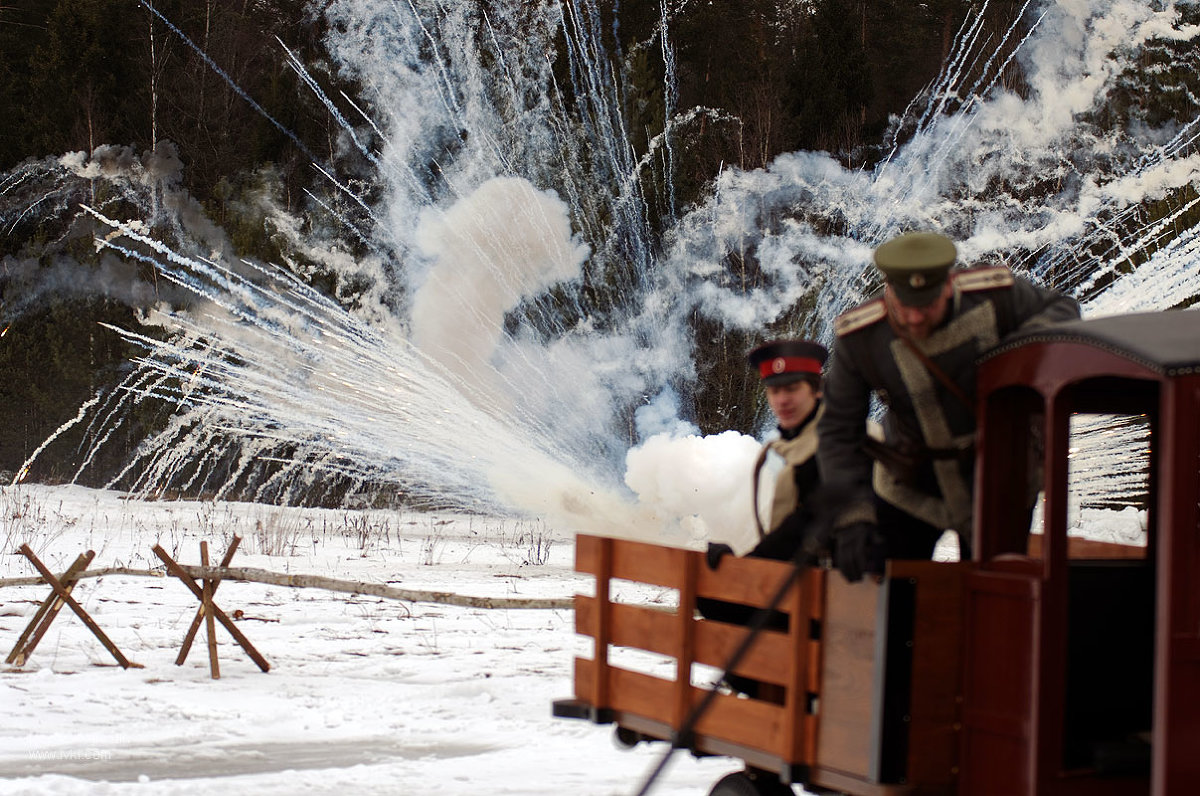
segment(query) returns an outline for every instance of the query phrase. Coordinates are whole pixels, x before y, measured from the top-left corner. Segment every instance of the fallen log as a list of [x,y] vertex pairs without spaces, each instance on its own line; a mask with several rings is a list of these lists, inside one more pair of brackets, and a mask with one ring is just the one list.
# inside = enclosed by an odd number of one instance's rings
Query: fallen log
[[[165,569],[140,569],[124,567],[108,567],[85,570],[75,575],[75,579],[92,578],[110,575],[165,577]],[[19,586],[40,585],[48,582],[39,575],[32,576],[0,579],[0,588],[11,586]]]
[[574,598],[532,598],[471,596],[439,591],[402,589],[382,584],[341,580],[315,575],[275,573],[257,568],[225,568],[182,565],[182,569],[194,577],[217,580],[224,579],[271,584],[293,588],[318,588],[338,592],[359,594],[415,602],[428,602],[465,607],[492,609],[569,609],[574,607]]
[[[358,594],[414,602],[425,602],[484,609],[573,609],[574,598],[535,598],[471,596],[439,591],[404,589],[376,583],[342,580],[316,575],[276,573],[256,568],[230,568],[181,565],[182,569],[194,578],[264,583],[292,588],[316,588],[343,593]],[[164,569],[137,569],[122,567],[111,567],[86,570],[78,574],[78,579],[111,575],[165,577]],[[0,588],[8,586],[38,585],[46,582],[40,575],[20,578],[0,579]]]

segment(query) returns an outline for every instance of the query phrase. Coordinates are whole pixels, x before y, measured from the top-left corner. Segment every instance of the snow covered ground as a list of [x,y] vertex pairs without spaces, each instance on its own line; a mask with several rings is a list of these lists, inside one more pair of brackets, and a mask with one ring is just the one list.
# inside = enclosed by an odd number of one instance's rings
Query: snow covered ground
[[[144,667],[125,670],[66,607],[24,667],[0,665],[0,794],[392,793],[397,794],[622,794],[635,792],[663,752],[662,745],[625,750],[614,744],[611,728],[551,716],[552,700],[571,696],[572,659],[587,652],[585,640],[575,635],[571,610],[481,609],[231,581],[222,584],[214,599],[228,614],[242,610],[238,626],[272,667],[264,674],[218,624],[220,680],[211,679],[202,630],[183,667],[174,663],[198,602],[175,578],[112,575],[80,581],[74,594],[126,657]],[[0,579],[32,577],[33,565],[14,551],[24,542],[57,574],[85,549],[97,552],[92,567],[159,568],[151,549],[157,542],[182,564],[199,565],[199,541],[208,540],[212,560],[219,560],[234,532],[244,538],[231,565],[479,596],[564,599],[591,588],[590,578],[574,573],[572,540],[537,523],[383,512],[317,511],[222,503],[128,503],[112,492],[24,486],[0,488]],[[676,754],[654,794],[702,794],[738,762]],[[6,657],[49,589],[43,585],[0,588],[0,651]]]
[[[202,630],[183,667],[174,662],[198,602],[176,578],[111,575],[82,580],[73,593],[125,656],[143,667],[125,670],[66,607],[25,666],[0,665],[0,794],[77,794],[374,793],[461,796],[469,794],[634,794],[664,752],[663,745],[618,748],[608,727],[550,716],[552,701],[572,695],[572,658],[591,654],[586,640],[574,635],[571,609],[484,609],[234,581],[223,582],[214,600],[228,615],[241,610],[237,625],[272,666],[264,674],[218,625],[220,679],[212,680]],[[234,533],[244,539],[231,565],[481,597],[567,599],[592,588],[591,578],[574,572],[572,538],[536,522],[444,515],[287,509],[249,504],[123,501],[118,494],[71,487],[0,487],[0,580],[33,576],[31,562],[15,551],[24,542],[57,574],[84,550],[96,551],[93,567],[159,568],[151,549],[157,543],[182,564],[199,565],[199,541],[208,541],[212,561],[220,560]],[[738,761],[676,754],[652,793],[701,795]],[[6,657],[49,589],[44,584],[0,587],[0,652]],[[1136,543],[1144,517],[1131,509],[1086,518],[1093,537]]]

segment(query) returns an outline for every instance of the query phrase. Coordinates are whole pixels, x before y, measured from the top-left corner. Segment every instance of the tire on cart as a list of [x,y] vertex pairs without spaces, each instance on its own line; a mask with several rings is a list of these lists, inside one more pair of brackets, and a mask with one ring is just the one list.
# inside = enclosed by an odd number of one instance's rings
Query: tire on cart
[[795,796],[795,791],[789,786],[780,781],[777,776],[765,771],[752,770],[733,772],[726,775],[716,782],[707,796]]

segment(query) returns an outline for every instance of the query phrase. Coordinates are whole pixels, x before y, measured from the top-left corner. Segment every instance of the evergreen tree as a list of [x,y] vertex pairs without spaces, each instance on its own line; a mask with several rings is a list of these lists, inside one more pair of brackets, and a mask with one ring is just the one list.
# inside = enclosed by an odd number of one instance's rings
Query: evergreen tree
[[137,120],[145,118],[144,104],[129,54],[134,47],[138,34],[128,22],[137,16],[137,3],[132,0],[59,0],[45,17],[46,31],[44,41],[36,47],[28,64],[31,107],[27,108],[33,138],[50,152],[82,150],[90,153],[98,144],[137,141]]

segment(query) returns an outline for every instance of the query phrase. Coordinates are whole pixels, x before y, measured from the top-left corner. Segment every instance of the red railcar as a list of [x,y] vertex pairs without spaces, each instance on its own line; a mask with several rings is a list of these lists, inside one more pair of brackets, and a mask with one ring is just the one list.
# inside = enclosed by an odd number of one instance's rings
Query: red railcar
[[[788,622],[760,632],[733,672],[763,684],[759,697],[708,693],[710,683],[745,639],[747,628],[699,618],[696,600],[708,598],[766,607],[792,569],[782,562],[729,558],[713,573],[695,551],[595,537],[577,539],[577,568],[596,577],[595,596],[577,596],[576,631],[594,639],[593,655],[576,660],[575,698],[554,703],[555,714],[614,724],[623,741],[666,740],[699,755],[726,755],[743,760],[746,767],[715,784],[712,795],[788,793],[793,782],[811,791],[856,794],[1142,794],[1178,796],[1200,792],[1200,312],[1174,311],[1080,321],[1025,336],[991,352],[980,365],[977,488],[972,560],[959,562],[890,561],[885,576],[848,585],[835,570],[807,569],[794,581],[778,607]],[[1096,543],[1067,532],[1078,516],[1069,506],[1072,480],[1096,476],[1071,463],[1090,423],[1098,428],[1142,428],[1141,442],[1105,454],[1127,458],[1120,471],[1141,477],[1132,489],[1124,476],[1112,501],[1138,504],[1145,512],[1144,544]],[[678,602],[669,610],[622,598],[614,583],[649,584],[674,590]],[[1029,535],[1026,496],[1031,488],[1043,492],[1044,534]],[[704,710],[686,733],[679,733],[703,702]]]

